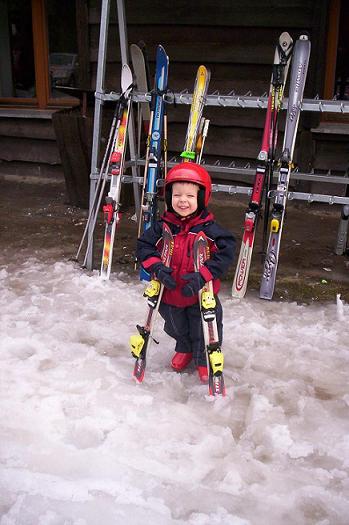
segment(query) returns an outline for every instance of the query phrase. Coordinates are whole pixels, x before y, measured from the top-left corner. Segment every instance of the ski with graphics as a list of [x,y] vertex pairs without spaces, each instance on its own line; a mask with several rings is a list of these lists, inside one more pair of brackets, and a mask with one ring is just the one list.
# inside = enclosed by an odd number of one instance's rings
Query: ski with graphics
[[286,83],[293,43],[292,39],[288,33],[285,32],[280,35],[278,43],[275,50],[273,68],[270,85],[267,109],[261,149],[257,158],[258,163],[256,169],[256,171],[252,194],[245,216],[244,229],[240,251],[232,287],[232,296],[236,298],[243,298],[246,292],[258,220],[260,214],[262,197],[266,184],[272,177],[275,158],[274,158],[277,141],[278,122],[278,118],[282,105],[285,83]]
[[210,70],[203,65],[200,65],[197,71],[192,100],[184,148],[184,151],[180,154],[184,162],[195,161],[200,163],[203,145],[203,138],[207,133],[208,125],[208,121],[202,117],[203,109],[205,104],[208,87],[210,79]]
[[121,83],[122,93],[119,102],[117,121],[117,129],[114,141],[112,147],[109,162],[109,168],[111,176],[110,183],[110,188],[106,198],[106,202],[103,208],[105,223],[105,231],[100,276],[104,280],[109,279],[111,270],[114,241],[116,228],[120,220],[121,215],[119,211],[120,207],[121,180],[124,170],[126,145],[127,141],[127,131],[130,109],[131,99],[130,95],[133,87],[132,73],[128,65],[123,65],[121,73]]
[[[155,322],[164,289],[164,285],[156,279],[151,280],[144,293],[144,296],[147,297],[147,313],[145,322],[143,326],[137,325],[138,334],[130,337],[131,354],[136,358],[136,362],[134,366],[133,376],[138,383],[142,382],[144,378],[146,363],[146,356],[150,340],[157,342],[152,336]],[[170,266],[174,242],[171,230],[167,224],[163,222],[163,243],[161,257],[163,265]]]
[[139,237],[142,227],[142,222],[144,231],[148,229],[156,217],[157,209],[157,182],[160,177],[161,165],[161,155],[164,126],[165,100],[165,96],[167,92],[168,76],[168,66],[169,60],[163,47],[160,44],[157,49],[156,58],[155,84],[151,99],[151,110],[146,157],[141,205],[142,209],[139,219],[138,235]]
[[311,44],[306,35],[301,35],[297,41],[294,48],[291,71],[289,94],[283,145],[281,157],[279,161],[279,173],[277,185],[271,215],[271,219],[269,227],[269,237],[262,277],[260,291],[260,298],[264,299],[271,300],[273,296],[275,286],[281,239],[284,222],[290,174],[293,164],[293,156],[301,108],[310,55]]
[[[225,396],[225,389],[223,372],[224,358],[220,345],[217,326],[216,315],[216,302],[214,294],[212,281],[208,281],[199,292],[199,300],[204,338],[206,350],[207,366],[209,373],[209,394],[214,396],[218,395]],[[196,236],[193,247],[195,272],[200,272],[205,262],[209,257],[210,253],[208,239],[204,232],[200,231]]]

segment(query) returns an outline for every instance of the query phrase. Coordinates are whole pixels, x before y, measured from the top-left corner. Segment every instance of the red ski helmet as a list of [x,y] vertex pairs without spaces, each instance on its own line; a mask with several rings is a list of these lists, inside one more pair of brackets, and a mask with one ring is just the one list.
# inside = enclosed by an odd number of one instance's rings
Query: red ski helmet
[[200,211],[208,205],[211,196],[212,188],[211,178],[207,171],[200,165],[192,162],[183,162],[171,168],[167,174],[165,181],[165,199],[168,211],[173,211],[172,204],[172,186],[174,182],[190,182],[199,185],[198,200],[198,210]]

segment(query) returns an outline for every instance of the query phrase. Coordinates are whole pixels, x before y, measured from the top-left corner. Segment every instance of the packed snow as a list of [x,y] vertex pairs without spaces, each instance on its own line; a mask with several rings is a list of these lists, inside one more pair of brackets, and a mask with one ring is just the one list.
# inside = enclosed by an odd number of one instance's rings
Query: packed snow
[[221,295],[224,311],[224,337],[226,398],[208,397],[207,387],[200,384],[193,368],[180,375],[170,370],[174,342],[162,331],[162,320],[158,319],[155,337],[160,343],[151,345],[144,383],[137,385],[131,377],[134,361],[129,352],[128,339],[145,317],[144,286],[122,273],[112,275],[110,282],[100,281],[97,272],[88,274],[70,262],[47,263],[33,258],[3,266],[0,272],[1,334],[0,525],[168,525],[172,524],[209,525],[347,525],[349,521],[349,399],[348,384],[349,362],[349,306],[334,296],[332,304],[298,305],[294,303],[260,301],[252,295],[241,301],[233,301],[225,289]]

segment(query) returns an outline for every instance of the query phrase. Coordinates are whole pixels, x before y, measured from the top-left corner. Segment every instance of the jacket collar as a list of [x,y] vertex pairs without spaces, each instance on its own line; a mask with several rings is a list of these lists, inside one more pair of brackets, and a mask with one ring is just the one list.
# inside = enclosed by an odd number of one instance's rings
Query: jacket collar
[[214,215],[205,208],[204,210],[197,215],[191,216],[190,217],[182,218],[173,212],[165,211],[161,218],[167,222],[169,222],[180,227],[180,229],[187,232],[194,226],[205,223],[205,222],[214,220]]

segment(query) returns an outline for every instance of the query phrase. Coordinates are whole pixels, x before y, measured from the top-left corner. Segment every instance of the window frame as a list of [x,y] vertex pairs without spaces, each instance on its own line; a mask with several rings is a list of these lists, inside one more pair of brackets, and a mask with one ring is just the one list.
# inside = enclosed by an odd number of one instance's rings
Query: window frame
[[31,98],[11,97],[0,97],[0,106],[5,107],[11,106],[16,108],[30,106],[31,108],[46,109],[61,107],[75,107],[80,105],[80,100],[75,97],[50,97],[50,90],[49,61],[49,49],[48,28],[46,4],[46,0],[31,0],[32,18],[33,44],[35,76],[35,82],[36,96]]
[[[332,100],[334,96],[334,92],[336,79],[337,57],[338,48],[339,32],[340,19],[342,0],[331,0],[329,5],[328,16],[328,24],[327,39],[324,78],[323,97],[326,100]],[[323,113],[321,115],[320,122],[334,123],[349,123],[349,115],[336,113]]]
[[337,62],[337,55],[339,31],[339,24],[341,4],[341,0],[331,0],[329,8],[329,21],[327,37],[326,60],[324,87],[324,99],[332,99],[333,97],[335,82],[335,78]]

